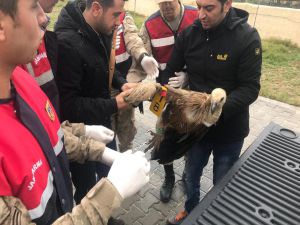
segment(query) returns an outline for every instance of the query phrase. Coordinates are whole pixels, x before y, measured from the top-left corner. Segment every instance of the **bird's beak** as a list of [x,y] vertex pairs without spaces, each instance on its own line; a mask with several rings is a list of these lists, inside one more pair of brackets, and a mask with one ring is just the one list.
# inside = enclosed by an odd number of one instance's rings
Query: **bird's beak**
[[211,114],[215,114],[213,113],[215,112],[217,107],[217,103],[213,102],[211,105]]

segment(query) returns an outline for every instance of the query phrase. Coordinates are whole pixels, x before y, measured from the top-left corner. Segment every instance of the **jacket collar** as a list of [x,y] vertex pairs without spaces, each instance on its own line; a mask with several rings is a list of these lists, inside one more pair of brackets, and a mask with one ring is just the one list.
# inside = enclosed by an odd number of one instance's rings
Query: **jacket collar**
[[212,29],[206,30],[204,30],[200,21],[198,20],[200,19],[195,20],[193,27],[194,27],[201,30],[200,31],[213,36],[218,35],[227,29],[232,30],[237,26],[240,24],[245,23],[247,22],[249,15],[249,13],[243,10],[232,7],[228,12],[223,21],[216,27]]
[[55,31],[58,33],[68,30],[74,30],[76,31],[90,41],[96,46],[103,45],[105,42],[104,46],[106,47],[106,38],[109,39],[109,37],[104,35],[98,34],[85,20],[82,14],[85,8],[86,4],[84,0],[79,0],[75,1],[70,1],[62,10],[55,27]]

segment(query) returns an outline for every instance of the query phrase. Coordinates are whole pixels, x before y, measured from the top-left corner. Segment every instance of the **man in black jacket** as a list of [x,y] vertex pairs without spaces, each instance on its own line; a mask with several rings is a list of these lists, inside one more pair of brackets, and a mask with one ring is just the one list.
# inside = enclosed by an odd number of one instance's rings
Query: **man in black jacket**
[[[123,91],[114,98],[110,99],[109,80],[109,61],[111,49],[111,34],[115,27],[119,22],[119,15],[123,10],[124,0],[88,0],[86,1],[73,1],[68,3],[62,10],[59,16],[55,29],[58,39],[58,66],[57,83],[59,88],[61,101],[61,112],[63,120],[67,119],[71,122],[82,122],[88,125],[102,125],[107,127],[111,127],[110,117],[120,109],[128,106],[124,101],[123,96],[126,95],[133,84],[127,83],[125,79],[120,76],[117,71],[113,74],[112,81],[112,86]],[[83,165],[71,164],[72,179],[76,188],[75,197],[77,204],[90,188],[96,183],[95,174],[96,168],[100,166],[93,162]],[[102,168],[103,175],[98,173],[99,178],[107,175],[108,168]]]
[[200,187],[200,179],[203,169],[207,163],[210,155],[212,152],[214,157],[213,174],[213,183],[216,184],[235,162],[238,158],[245,138],[249,132],[249,105],[257,99],[259,93],[260,87],[261,66],[262,62],[261,51],[261,42],[257,30],[247,25],[248,13],[242,10],[231,7],[232,0],[196,0],[199,12],[199,18],[189,27],[178,36],[172,56],[162,76],[163,83],[167,83],[170,77],[173,76],[174,72],[181,71],[186,64],[188,77],[189,86],[191,90],[210,93],[215,88],[219,87],[225,89],[227,94],[227,100],[223,108],[223,112],[219,121],[215,126],[212,126],[207,134],[201,141],[197,143],[188,151],[187,156],[185,170],[186,176],[187,198],[185,204],[185,211],[181,212],[174,218],[168,220],[168,224],[180,224],[184,218],[199,203]]

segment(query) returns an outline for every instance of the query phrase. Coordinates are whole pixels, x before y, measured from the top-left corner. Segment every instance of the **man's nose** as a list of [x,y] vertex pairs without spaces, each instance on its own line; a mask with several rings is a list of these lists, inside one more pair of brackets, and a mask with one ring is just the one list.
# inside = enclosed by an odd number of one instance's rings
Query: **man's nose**
[[119,17],[118,17],[115,22],[115,26],[117,27],[121,24],[120,21]]
[[199,15],[198,16],[200,20],[205,18],[206,17],[206,13],[204,9],[202,8],[200,8],[198,12]]
[[46,28],[49,24],[50,20],[48,16],[47,18],[47,16],[41,7],[39,3],[38,4],[38,12],[37,17],[38,23],[42,30],[46,30]]

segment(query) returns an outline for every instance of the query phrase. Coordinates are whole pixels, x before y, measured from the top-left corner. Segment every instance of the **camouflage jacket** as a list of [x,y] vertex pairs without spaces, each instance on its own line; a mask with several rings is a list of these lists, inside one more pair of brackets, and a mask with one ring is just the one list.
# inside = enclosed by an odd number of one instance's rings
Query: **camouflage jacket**
[[136,83],[141,81],[146,78],[147,75],[142,68],[139,61],[142,55],[142,54],[147,53],[148,55],[149,51],[145,48],[143,41],[139,35],[139,32],[135,24],[133,17],[128,13],[126,13],[126,15],[123,21],[124,31],[124,38],[126,49],[128,52],[132,57],[132,65],[128,73],[126,78],[128,82],[132,83]]
[[[74,207],[71,213],[67,213],[56,220],[53,224],[57,225],[61,224],[68,225],[78,224],[87,225],[98,225],[107,224],[108,218],[111,216],[113,209],[118,208],[120,206],[122,199],[120,195],[113,185],[106,179],[102,179],[93,187],[79,205]],[[74,161],[82,163],[87,160],[94,161],[99,161],[102,157],[105,146],[104,144],[94,140],[85,136],[85,128],[83,123],[70,123],[66,121],[61,125],[64,131],[64,144],[70,161]],[[12,196],[0,196],[0,225],[29,225],[33,224],[27,210],[20,200]]]

